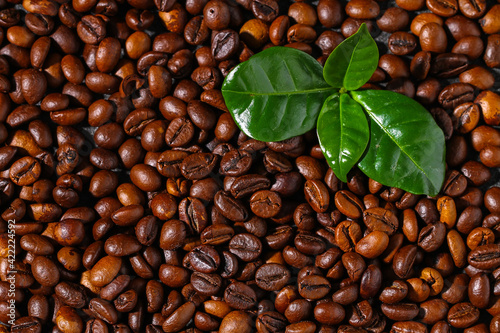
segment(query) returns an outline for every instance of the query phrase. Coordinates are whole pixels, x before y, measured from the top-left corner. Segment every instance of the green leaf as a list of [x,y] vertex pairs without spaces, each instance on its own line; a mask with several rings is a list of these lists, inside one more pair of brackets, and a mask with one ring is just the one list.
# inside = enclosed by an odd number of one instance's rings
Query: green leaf
[[378,48],[375,42],[371,36],[365,23],[360,26],[357,32],[345,40],[335,48],[328,58],[325,64],[323,74],[327,83],[336,88],[344,88],[347,90],[355,90],[359,88],[369,80],[376,69],[378,65],[379,55]]
[[389,91],[371,90],[352,92],[352,97],[363,106],[370,118],[371,137],[367,152],[357,166],[369,177],[385,185],[399,188],[415,194],[437,195],[443,183],[445,174],[445,142],[444,135],[428,111],[415,101],[401,94]]
[[329,97],[325,102],[318,118],[317,130],[320,146],[328,162],[336,176],[343,182],[347,182],[347,174],[360,158],[366,149],[369,139],[369,128],[367,118],[360,105],[346,93],[340,95],[336,94]]
[[227,106],[237,125],[246,135],[261,141],[280,141],[302,134],[314,128],[318,114],[325,99],[336,90],[325,82],[322,75],[322,67],[315,59],[304,52],[296,49],[284,47],[273,47],[260,52],[238,66],[228,74],[222,87],[222,92]]

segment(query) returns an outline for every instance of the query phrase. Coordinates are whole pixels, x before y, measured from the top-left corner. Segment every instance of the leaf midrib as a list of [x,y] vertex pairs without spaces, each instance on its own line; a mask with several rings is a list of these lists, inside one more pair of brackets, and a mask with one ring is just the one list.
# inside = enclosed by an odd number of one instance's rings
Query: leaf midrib
[[[342,118],[343,116],[341,99],[342,101],[342,95],[340,95],[339,98],[339,113],[340,133],[340,138],[339,157],[339,170],[340,172],[342,177],[344,177],[344,170],[342,160],[342,156],[344,156],[343,145],[343,135],[344,137],[343,124]],[[347,174],[345,174],[345,178],[347,179]]]
[[371,119],[375,121],[385,134],[391,138],[391,139],[396,145],[412,162],[426,177],[430,182],[434,188],[434,185],[431,180],[431,179],[425,171],[421,168],[419,164],[417,164],[415,160],[403,149],[395,139],[378,120],[378,119],[370,110],[366,109],[367,113],[370,115]]
[[359,38],[351,54],[351,57],[350,57],[348,66],[346,70],[343,82],[343,86],[345,89],[346,83],[346,81],[348,73],[350,69],[351,65],[353,62],[353,57],[359,45],[362,38],[363,37]]
[[223,90],[224,92],[242,95],[264,96],[270,96],[291,95],[296,95],[310,93],[318,93],[328,91],[337,91],[338,89],[339,88],[328,87],[324,88],[306,90],[286,92],[276,92],[266,93],[242,91],[227,90]]

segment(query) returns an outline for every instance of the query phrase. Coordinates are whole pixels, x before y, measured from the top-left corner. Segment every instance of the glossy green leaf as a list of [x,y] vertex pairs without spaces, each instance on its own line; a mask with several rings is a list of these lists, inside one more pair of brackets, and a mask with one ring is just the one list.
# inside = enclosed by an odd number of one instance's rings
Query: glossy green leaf
[[257,54],[239,65],[229,73],[223,84],[222,91],[226,104],[236,123],[243,132],[252,138],[263,141],[281,141],[304,133],[314,128],[320,110],[325,99],[337,90],[327,84],[323,78],[321,65],[315,59],[304,52],[296,49],[283,47],[272,47]]
[[337,93],[329,97],[325,102],[318,118],[317,130],[320,146],[329,164],[337,177],[343,182],[347,182],[347,174],[358,161],[366,149],[369,139],[369,128],[367,119],[362,107],[347,94],[344,93],[339,96]]
[[323,74],[327,83],[336,88],[344,88],[347,90],[355,90],[359,88],[368,81],[378,66],[379,55],[376,43],[371,36],[365,23],[360,26],[357,32],[345,40],[335,48],[328,58],[325,64]]
[[428,111],[415,101],[401,94],[389,91],[367,90],[352,92],[352,98],[361,104],[371,119],[370,124],[371,132],[370,143],[365,155],[358,164],[359,168],[369,177],[385,185],[399,188],[415,194],[437,195],[443,183],[445,174],[445,144],[444,135]]

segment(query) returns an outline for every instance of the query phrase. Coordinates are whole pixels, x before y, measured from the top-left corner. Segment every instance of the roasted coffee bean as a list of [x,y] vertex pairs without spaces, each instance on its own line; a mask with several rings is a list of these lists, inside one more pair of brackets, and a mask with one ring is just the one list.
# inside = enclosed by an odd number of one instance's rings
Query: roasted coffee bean
[[456,328],[466,328],[476,323],[479,318],[479,310],[470,303],[464,302],[466,303],[459,303],[450,308],[447,319],[452,326]]
[[250,170],[252,163],[253,159],[251,154],[245,150],[240,149],[236,150],[232,150],[226,153],[222,158],[220,164],[220,173],[224,175],[231,176],[241,176]]
[[381,231],[386,233],[390,236],[397,230],[399,223],[397,218],[392,212],[392,211],[377,207],[368,209],[363,212],[363,220],[365,224],[370,230],[375,231]]
[[224,292],[224,300],[232,307],[241,310],[249,309],[253,307],[257,302],[257,298],[255,293],[253,289],[243,283],[239,282],[234,282],[227,287]]
[[471,102],[474,97],[474,90],[472,86],[468,84],[464,83],[454,83],[444,88],[439,95],[438,99],[440,104],[445,108],[450,109],[454,109],[459,105],[466,102]]
[[498,52],[498,48],[497,47],[500,43],[500,39],[498,35],[499,34],[488,35],[487,43],[483,58],[487,66],[492,68],[497,67],[500,65],[500,52]]
[[355,247],[355,251],[363,256],[367,258],[373,258],[377,257],[383,253],[386,249],[389,243],[389,236],[384,232],[375,230],[370,233],[358,241]]
[[[498,6],[481,0],[399,0],[390,8],[370,0],[301,2],[287,4],[273,0],[218,0],[156,1],[75,0],[71,2],[0,0],[0,122],[0,166],[1,242],[7,250],[9,220],[13,221],[16,238],[16,305],[13,331],[59,331],[176,332],[180,331],[263,332],[383,332],[450,332],[455,329],[486,332],[489,326],[478,319],[491,314],[489,330],[497,332],[499,287],[496,237],[500,236],[500,193],[491,183],[499,164],[500,137],[494,72],[500,64]],[[406,95],[425,105],[429,111],[445,134],[447,171],[440,194],[432,199],[379,183],[354,169],[344,184],[327,165],[313,131],[279,142],[260,142],[240,132],[221,94],[222,79],[240,63],[270,46],[290,46],[314,55],[322,65],[342,41],[356,32],[364,21],[373,37],[381,31],[388,32],[386,42],[377,38],[382,54],[367,87],[389,89]],[[8,282],[0,284],[0,320],[6,323]],[[174,289],[166,296],[163,285]]]
[[432,252],[438,249],[443,243],[446,236],[446,228],[444,224],[445,223],[437,222],[436,223],[430,224],[423,228],[420,232],[418,239],[418,244],[424,251],[428,252]]
[[248,217],[248,213],[246,209],[239,201],[235,199],[230,197],[225,191],[220,191],[215,194],[214,203],[217,208],[223,216],[235,222],[244,222]]
[[447,78],[448,77],[452,77],[461,73],[465,71],[469,66],[469,60],[466,55],[463,54],[447,53],[437,55],[432,62],[431,66],[430,73],[439,77]]
[[344,252],[348,252],[353,250],[357,243],[362,237],[362,232],[360,227],[357,223],[350,221],[344,221],[339,223],[335,230],[335,240],[337,244]]
[[324,252],[326,248],[326,244],[324,242],[320,237],[310,234],[306,232],[301,232],[294,238],[294,243],[297,249],[301,252],[308,255],[316,255]]
[[245,234],[234,235],[229,244],[229,248],[230,252],[234,254],[242,260],[246,262],[250,262],[256,259],[261,254],[262,248],[262,244],[258,238],[251,234],[243,233]]
[[357,218],[361,217],[363,210],[363,204],[353,193],[348,191],[343,190],[335,193],[335,204],[337,208],[342,213],[347,216],[351,218]]
[[217,294],[220,290],[222,286],[222,279],[220,275],[216,274],[210,274],[195,272],[191,275],[190,279],[192,285],[195,290],[202,295],[210,295]]
[[9,173],[10,178],[15,184],[20,186],[33,184],[40,177],[42,169],[40,163],[34,157],[26,156],[14,162],[10,168]]
[[481,269],[494,269],[499,266],[500,258],[500,248],[495,244],[485,244],[487,245],[482,245],[478,247],[474,250],[470,252],[468,256],[468,260],[469,264],[470,264],[476,268]]
[[265,190],[255,192],[250,199],[250,206],[253,213],[258,216],[264,218],[270,218],[278,214],[281,209],[282,204],[280,196],[276,192]]
[[212,246],[204,245],[200,245],[189,252],[188,258],[191,266],[196,270],[203,273],[211,273],[216,271],[220,264],[220,257],[217,252]]
[[77,30],[78,35],[83,42],[90,44],[96,44],[102,41],[106,34],[106,29],[104,20],[97,16],[91,15],[87,15],[82,17],[80,22],[78,23]]
[[442,26],[434,22],[423,25],[419,33],[420,45],[423,51],[427,51],[439,53],[442,53],[446,50],[447,40],[446,34]]
[[279,5],[277,1],[273,0],[256,0],[251,3],[251,9],[255,17],[259,18],[265,22],[271,22],[277,17],[279,10]]
[[306,199],[314,210],[319,213],[325,212],[328,208],[330,199],[329,194],[325,185],[321,181],[315,180],[307,180],[304,186],[304,191]]
[[404,281],[400,280],[395,280],[392,285],[387,287],[383,289],[379,297],[379,300],[387,304],[392,304],[397,303],[403,300],[406,296],[408,292],[408,286]]
[[223,30],[217,33],[214,37],[212,43],[212,53],[215,60],[219,61],[223,61],[228,59],[233,56],[236,52],[238,48],[239,44],[239,37],[237,33],[233,30],[227,29],[228,30]]
[[181,164],[181,172],[186,178],[191,179],[198,179],[205,178],[214,168],[217,162],[217,158],[213,154],[205,153],[196,153],[186,157]]
[[416,48],[417,44],[417,40],[415,36],[409,33],[401,32],[403,31],[399,31],[394,33],[389,37],[388,44],[389,48],[391,52],[397,55],[405,55],[411,53]]
[[405,278],[409,276],[412,272],[413,266],[415,262],[417,254],[417,247],[414,245],[407,245],[398,250],[395,255],[393,259],[393,269],[395,274],[401,278]]
[[287,285],[291,277],[290,271],[284,266],[279,264],[272,264],[264,264],[258,268],[255,274],[255,279],[258,286],[263,289],[269,291],[277,291],[282,289],[286,285]]

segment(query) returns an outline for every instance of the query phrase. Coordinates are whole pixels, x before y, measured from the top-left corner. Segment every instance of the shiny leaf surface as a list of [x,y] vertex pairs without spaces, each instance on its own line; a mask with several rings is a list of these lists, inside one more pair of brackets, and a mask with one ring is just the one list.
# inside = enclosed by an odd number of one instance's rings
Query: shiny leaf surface
[[347,90],[355,90],[359,88],[368,81],[378,66],[379,53],[376,43],[371,36],[365,23],[363,23],[356,33],[345,40],[335,48],[326,61],[323,74],[327,83],[336,88],[344,88]]
[[304,52],[292,48],[280,47],[272,47],[253,56],[233,69],[225,79],[222,89],[226,104],[236,123],[243,132],[252,138],[263,141],[281,141],[304,133],[314,128],[320,110],[325,99],[337,90],[327,84],[323,78],[321,65],[313,58]]
[[329,164],[337,177],[343,182],[347,182],[347,174],[360,158],[365,150],[369,140],[369,128],[366,116],[360,105],[346,93],[340,95],[336,94],[329,97],[325,102],[318,118],[317,130],[320,146]]
[[361,104],[369,116],[371,133],[369,145],[365,155],[358,164],[359,168],[369,177],[385,185],[399,188],[415,194],[437,195],[443,183],[445,174],[445,144],[444,135],[428,111],[415,101],[401,94],[389,91],[368,90],[351,92],[353,99]]

